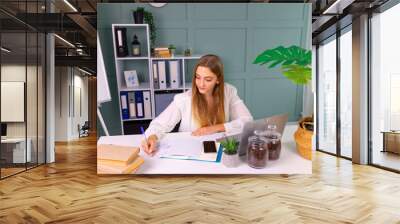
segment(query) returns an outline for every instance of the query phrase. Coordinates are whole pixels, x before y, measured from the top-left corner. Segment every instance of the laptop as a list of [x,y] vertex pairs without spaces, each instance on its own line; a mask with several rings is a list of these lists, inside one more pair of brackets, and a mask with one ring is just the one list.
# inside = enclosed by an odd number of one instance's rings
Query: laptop
[[[248,122],[246,122],[243,128],[243,130],[241,134],[226,137],[233,137],[237,140],[240,141],[238,150],[239,152],[239,156],[245,156],[247,152],[248,140],[249,137],[253,135],[255,130],[266,130],[269,124],[276,124],[276,130],[282,135],[283,135],[284,129],[286,124],[288,120],[288,114],[278,114],[280,115],[276,115],[269,117]],[[217,139],[217,141],[220,141],[224,139],[222,137],[221,139]]]

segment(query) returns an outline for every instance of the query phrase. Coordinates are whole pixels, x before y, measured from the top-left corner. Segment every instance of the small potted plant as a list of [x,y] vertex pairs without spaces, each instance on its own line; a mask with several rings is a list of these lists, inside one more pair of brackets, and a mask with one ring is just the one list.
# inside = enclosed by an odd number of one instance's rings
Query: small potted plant
[[223,151],[224,153],[222,159],[222,163],[227,167],[234,167],[238,166],[239,162],[238,154],[238,150],[239,142],[234,138],[227,138],[221,142],[221,144],[223,147]]
[[144,13],[145,11],[143,7],[138,7],[137,9],[133,11],[133,15],[135,24],[143,24],[144,17]]
[[173,57],[174,57],[175,52],[176,48],[175,45],[171,44],[170,44],[168,48],[170,52],[172,58]]
[[184,56],[192,56],[192,50],[189,48],[188,48],[184,50]]

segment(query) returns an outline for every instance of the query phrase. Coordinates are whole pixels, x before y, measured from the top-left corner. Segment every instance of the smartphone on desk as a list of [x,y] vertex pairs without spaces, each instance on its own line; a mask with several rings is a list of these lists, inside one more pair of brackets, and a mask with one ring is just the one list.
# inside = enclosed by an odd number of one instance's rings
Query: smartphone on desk
[[203,145],[204,153],[214,153],[218,152],[216,150],[216,146],[215,141],[203,141]]

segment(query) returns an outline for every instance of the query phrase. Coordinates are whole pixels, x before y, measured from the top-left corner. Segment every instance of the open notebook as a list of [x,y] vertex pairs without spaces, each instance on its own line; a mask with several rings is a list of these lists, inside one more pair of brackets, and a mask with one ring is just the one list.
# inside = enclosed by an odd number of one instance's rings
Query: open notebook
[[215,141],[215,139],[220,138],[224,135],[220,133],[204,136],[192,136],[190,132],[180,132],[178,133],[171,133],[165,136],[160,142],[158,147],[159,149],[159,157],[162,158],[172,159],[191,160],[203,161],[214,162],[220,162],[222,154],[222,148],[219,143],[216,143],[217,153],[204,153],[203,146],[203,141]]

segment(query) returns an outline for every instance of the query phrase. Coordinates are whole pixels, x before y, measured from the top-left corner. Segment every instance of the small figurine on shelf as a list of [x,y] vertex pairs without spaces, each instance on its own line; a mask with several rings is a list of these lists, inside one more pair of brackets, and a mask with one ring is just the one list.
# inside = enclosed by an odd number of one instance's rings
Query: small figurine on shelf
[[175,45],[171,44],[170,44],[168,48],[170,52],[172,58],[173,57],[174,57],[175,52],[176,48]]
[[140,56],[141,52],[140,51],[140,42],[139,42],[137,37],[135,34],[132,42],[132,52],[133,56]]

